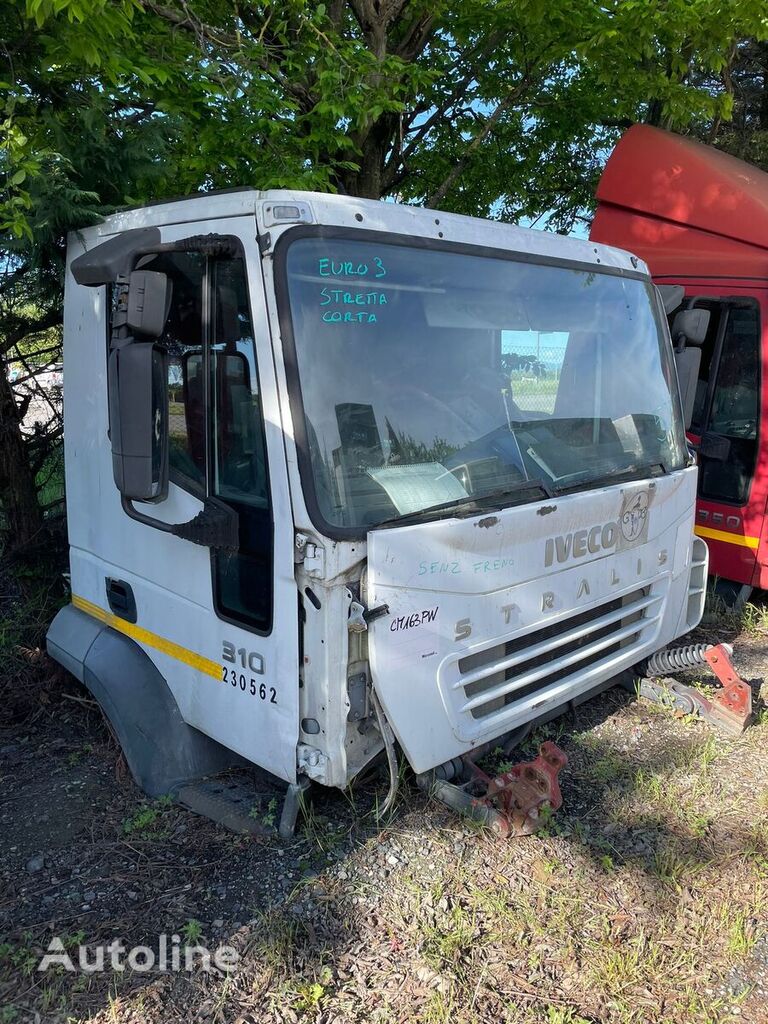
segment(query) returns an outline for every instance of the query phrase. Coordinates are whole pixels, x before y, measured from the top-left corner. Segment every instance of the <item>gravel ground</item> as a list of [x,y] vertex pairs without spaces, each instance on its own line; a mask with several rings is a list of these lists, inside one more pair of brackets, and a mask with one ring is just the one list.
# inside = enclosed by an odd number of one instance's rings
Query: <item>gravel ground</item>
[[[355,1021],[660,1022],[768,1021],[768,725],[760,695],[768,661],[766,614],[757,608],[736,640],[736,663],[755,691],[759,721],[736,741],[615,689],[542,730],[526,744],[520,757],[531,757],[542,738],[554,738],[570,757],[562,781],[564,806],[535,838],[501,843],[405,784],[393,818],[380,827],[371,813],[386,784],[374,778],[351,794],[317,792],[296,839],[282,844],[273,834],[240,837],[165,801],[146,801],[133,785],[112,737],[88,693],[39,654],[29,651],[33,683],[10,680],[3,685],[0,737],[0,1024],[32,1021],[169,1022]],[[53,935],[67,948],[104,946],[116,938],[157,949],[159,935],[178,935],[180,944],[235,947],[239,964],[229,976],[196,969],[177,973],[36,971]],[[269,829],[277,811],[267,792],[252,812]],[[707,636],[729,637],[734,630],[714,624]]]

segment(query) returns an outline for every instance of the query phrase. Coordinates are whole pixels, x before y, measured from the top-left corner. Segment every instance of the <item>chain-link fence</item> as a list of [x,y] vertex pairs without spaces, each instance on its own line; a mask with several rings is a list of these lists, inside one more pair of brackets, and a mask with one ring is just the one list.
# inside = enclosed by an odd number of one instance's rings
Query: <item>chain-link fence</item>
[[545,335],[532,332],[524,334],[508,332],[503,339],[502,367],[509,376],[511,395],[513,400],[521,410],[553,414],[567,340],[565,335]]

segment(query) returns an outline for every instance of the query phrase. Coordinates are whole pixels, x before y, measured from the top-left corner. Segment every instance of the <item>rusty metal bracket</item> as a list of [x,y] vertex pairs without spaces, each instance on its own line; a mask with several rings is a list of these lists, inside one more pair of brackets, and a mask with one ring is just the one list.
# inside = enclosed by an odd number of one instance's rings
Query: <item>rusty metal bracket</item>
[[713,721],[718,721],[730,732],[741,733],[751,722],[753,717],[751,688],[738,674],[732,662],[729,652],[725,646],[721,644],[705,650],[704,657],[721,684],[723,689],[713,696],[709,713]]
[[518,763],[506,772],[493,779],[473,765],[477,777],[486,784],[485,796],[480,800],[487,805],[498,807],[509,826],[508,835],[520,836],[532,834],[541,826],[540,811],[546,805],[554,811],[562,806],[562,797],[559,785],[559,773],[567,764],[567,756],[553,741],[546,741],[540,746],[538,755],[533,761]]
[[567,756],[554,742],[546,741],[540,746],[538,756],[530,762],[521,762],[495,778],[488,775],[467,755],[462,760],[470,779],[462,784],[453,783],[426,773],[417,777],[418,784],[446,805],[483,823],[503,838],[529,835],[537,831],[543,823],[541,812],[545,806],[555,811],[563,804],[559,783],[559,773],[567,763]]
[[710,647],[702,652],[703,658],[710,667],[723,687],[710,698],[693,687],[687,686],[672,678],[663,678],[659,680],[643,679],[640,686],[640,694],[659,704],[672,704],[679,713],[697,715],[710,724],[731,735],[740,735],[751,723],[753,717],[751,688],[738,674],[732,662],[728,648],[723,644]]

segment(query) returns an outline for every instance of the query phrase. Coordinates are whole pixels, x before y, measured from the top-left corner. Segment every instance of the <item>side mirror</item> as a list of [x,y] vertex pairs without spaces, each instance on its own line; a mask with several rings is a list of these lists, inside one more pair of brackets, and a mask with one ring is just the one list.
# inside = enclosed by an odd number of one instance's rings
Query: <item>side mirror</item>
[[131,342],[111,351],[108,366],[108,398],[114,481],[123,498],[143,502],[157,502],[166,499],[168,491],[168,412],[166,355],[152,343]]
[[699,373],[701,362],[702,350],[698,347],[691,346],[675,352],[675,360],[684,418],[684,425],[686,430],[690,428],[696,396]]
[[680,285],[660,285],[656,287],[659,294],[666,314],[670,316],[683,302],[685,295],[684,287]]
[[702,356],[701,347],[706,337],[710,319],[710,311],[702,308],[693,308],[680,311],[675,315],[671,329],[671,335],[674,348],[678,379],[683,409],[685,430],[690,428],[695,401]]
[[152,338],[158,338],[162,335],[169,312],[171,301],[171,283],[166,274],[154,271],[137,270],[130,273],[127,306],[127,325],[134,333]]
[[693,308],[680,311],[676,315],[672,324],[671,333],[673,343],[676,349],[680,348],[681,340],[686,344],[699,346],[703,344],[707,334],[711,314],[709,310],[701,308]]

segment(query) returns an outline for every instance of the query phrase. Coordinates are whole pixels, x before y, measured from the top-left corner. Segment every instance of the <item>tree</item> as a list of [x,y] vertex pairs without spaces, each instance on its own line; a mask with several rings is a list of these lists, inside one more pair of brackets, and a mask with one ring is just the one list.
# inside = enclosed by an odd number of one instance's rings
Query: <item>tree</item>
[[[68,231],[93,222],[120,203],[152,195],[172,173],[172,153],[176,119],[167,114],[161,122],[151,119],[152,105],[135,86],[144,72],[141,61],[135,63],[132,74],[112,92],[105,89],[105,73],[89,75],[78,48],[88,45],[84,26],[67,41],[38,30],[15,3],[0,4],[0,33],[4,63],[2,137],[0,141],[0,440],[0,537],[11,551],[26,550],[44,540],[46,465],[60,440],[61,420],[54,409],[46,426],[33,428],[23,424],[32,399],[47,401],[47,395],[36,379],[36,372],[59,355],[65,238]],[[7,364],[24,361],[24,373],[12,384],[8,377]],[[57,50],[64,44],[70,52],[70,61],[57,61]]]
[[[25,0],[0,0],[0,24],[5,68],[3,134],[0,150],[0,264],[10,305],[0,304],[3,352],[58,320],[64,233],[121,203],[234,185],[334,190],[371,198],[389,197],[457,212],[508,219],[547,217],[550,227],[568,231],[590,205],[596,176],[622,126],[641,119],[679,128],[728,121],[734,98],[723,77],[735,47],[768,35],[763,5],[757,0],[369,0],[288,1],[280,4],[234,0]],[[35,463],[19,466],[20,452],[27,449],[4,376],[0,385],[0,437],[8,439],[9,459],[0,462],[0,493],[16,545],[41,528],[30,505]]]

